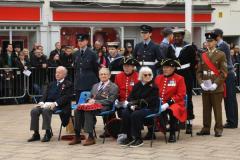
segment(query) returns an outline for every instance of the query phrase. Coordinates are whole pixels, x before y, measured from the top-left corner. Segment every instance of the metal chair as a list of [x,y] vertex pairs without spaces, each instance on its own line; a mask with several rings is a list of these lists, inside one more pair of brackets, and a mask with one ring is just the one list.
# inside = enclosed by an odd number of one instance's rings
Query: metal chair
[[161,108],[162,99],[160,97],[159,100],[160,103],[159,104],[159,109],[157,113],[151,114],[145,117],[147,119],[151,118],[151,120],[152,118],[154,122],[153,124],[151,141],[150,146],[152,147],[154,132],[155,134],[156,120],[158,118],[160,118],[160,122],[162,122],[162,126],[164,127],[164,132],[163,132],[165,140],[166,144],[167,143],[166,130],[166,125],[164,121],[161,116],[162,111]]
[[[108,118],[111,114],[115,114],[116,108],[116,107],[113,103],[113,106],[111,110],[105,111],[102,112],[97,115],[99,116],[103,116],[101,117],[106,116],[107,118],[108,120]],[[103,127],[104,133],[107,132],[106,131],[106,124],[104,121],[104,129]],[[103,141],[102,143],[104,144],[105,142],[105,134],[104,134]],[[96,137],[96,133],[95,131],[95,135]]]
[[[80,104],[82,104],[86,102],[86,100],[90,97],[90,93],[89,91],[85,91],[81,93],[80,96],[80,97],[77,104],[75,104],[71,105],[71,110],[74,110],[78,108],[76,107]],[[60,129],[58,139],[58,141],[60,141],[62,129],[63,126],[61,122]],[[59,114],[57,115],[61,114],[62,110],[58,109],[60,110],[56,110],[53,114]],[[70,117],[72,121],[73,125],[74,123],[72,114],[71,117]]]

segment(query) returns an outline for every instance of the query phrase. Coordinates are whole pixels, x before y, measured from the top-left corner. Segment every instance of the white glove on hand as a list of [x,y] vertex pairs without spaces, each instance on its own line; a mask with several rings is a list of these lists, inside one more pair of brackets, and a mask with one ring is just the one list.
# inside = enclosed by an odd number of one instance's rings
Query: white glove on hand
[[128,101],[124,101],[123,106],[123,108],[127,108],[127,106],[129,102]]
[[214,82],[209,89],[211,91],[212,91],[216,90],[217,86],[216,82],[215,84]]
[[51,106],[52,102],[45,102],[42,108],[51,108]]
[[166,103],[162,105],[161,106],[161,111],[165,111],[169,106],[169,105],[170,104]]
[[201,87],[204,91],[208,91],[210,89],[208,88],[203,84],[205,83],[201,83],[200,87],[201,85]]
[[55,104],[54,102],[53,102],[49,104],[49,107],[52,111],[54,109],[56,105]]
[[129,108],[133,111],[134,111],[136,107],[136,106],[133,105]]
[[114,105],[117,106],[119,102],[118,98],[116,101],[115,99]]
[[43,108],[44,102],[39,102],[37,107],[41,106],[39,107]]

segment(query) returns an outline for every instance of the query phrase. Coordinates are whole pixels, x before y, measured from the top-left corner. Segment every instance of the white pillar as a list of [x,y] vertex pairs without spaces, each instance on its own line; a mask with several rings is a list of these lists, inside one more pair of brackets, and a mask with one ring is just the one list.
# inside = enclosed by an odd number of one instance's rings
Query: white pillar
[[12,29],[10,29],[9,32],[9,44],[12,44],[12,35],[13,37],[12,33]]
[[120,27],[121,31],[121,48],[124,48],[124,27]]
[[94,44],[93,40],[94,36],[94,27],[90,27],[90,41],[92,48],[94,48]]
[[50,51],[54,49],[55,49],[55,43],[57,42],[61,42],[61,31],[60,33],[61,27],[59,26],[51,26],[50,29],[50,41],[51,39],[50,44]]
[[192,0],[185,0],[185,28],[189,33],[190,31],[190,40],[192,43]]
[[40,43],[43,47],[45,56],[46,55],[49,55],[50,51],[49,45],[50,47],[49,42],[48,27],[49,26],[41,26],[40,29]]

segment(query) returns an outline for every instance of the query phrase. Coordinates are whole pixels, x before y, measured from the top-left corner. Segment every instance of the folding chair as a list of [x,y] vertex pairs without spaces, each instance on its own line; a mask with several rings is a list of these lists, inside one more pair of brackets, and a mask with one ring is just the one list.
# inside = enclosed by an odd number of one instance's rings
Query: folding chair
[[[188,105],[187,101],[187,97],[188,99],[187,94],[184,98],[185,106],[186,110],[188,107],[188,106],[187,103]],[[178,133],[177,139],[179,140],[180,132],[181,129],[179,128],[181,127],[178,127]],[[190,125],[190,120],[187,120],[186,123]],[[191,131],[191,136],[192,138],[193,134]],[[179,126],[179,123],[180,123],[178,120],[178,126]]]
[[162,114],[161,106],[162,100],[163,99],[159,98],[160,103],[159,104],[159,109],[157,113],[151,114],[145,117],[147,119],[152,118],[154,122],[153,125],[152,135],[151,140],[150,146],[152,147],[154,132],[155,134],[156,120],[159,116],[160,120],[160,124],[162,121],[162,125],[164,128],[164,132],[163,132],[165,140],[166,144],[167,143],[166,130],[166,125],[164,121],[161,117],[161,112]]
[[[82,92],[79,99],[77,104],[75,104],[71,105],[71,110],[74,110],[78,108],[76,107],[80,104],[82,104],[86,102],[86,100],[90,97],[90,93],[89,91],[85,91],[83,92]],[[58,139],[58,141],[60,141],[62,128],[63,126],[61,122],[60,129]],[[62,110],[57,110],[52,114],[59,114],[57,115],[61,114]],[[70,117],[72,121],[73,125],[74,123],[72,114],[71,117]]]
[[[112,109],[108,111],[104,111],[98,114],[98,116],[103,116],[101,117],[106,116],[107,118],[108,120],[108,118],[111,114],[115,114],[116,109],[116,105],[115,107],[114,103]],[[104,130],[104,134],[106,131],[106,124],[104,121],[104,129],[103,127]],[[104,145],[105,141],[105,133],[104,135],[102,144],[103,143]],[[95,135],[96,137],[96,133],[95,131]]]

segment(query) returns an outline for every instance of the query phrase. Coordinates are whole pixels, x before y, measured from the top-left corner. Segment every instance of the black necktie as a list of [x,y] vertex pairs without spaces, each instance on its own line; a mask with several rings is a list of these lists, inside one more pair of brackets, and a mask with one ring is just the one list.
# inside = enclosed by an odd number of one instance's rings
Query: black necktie
[[84,50],[81,50],[81,56],[82,58],[84,54]]
[[60,81],[57,81],[57,86],[61,85],[60,84]]
[[147,48],[148,44],[147,46],[147,43],[144,43],[144,48]]

